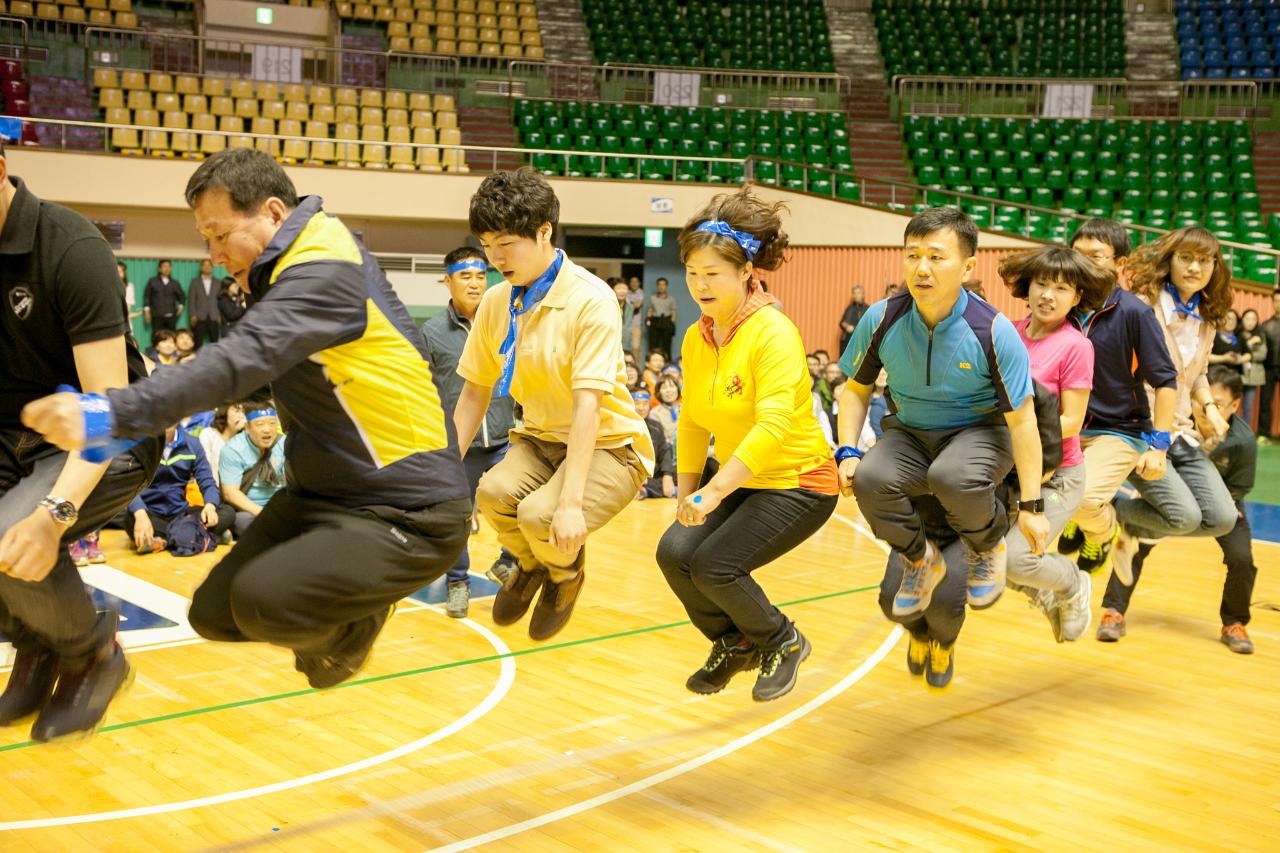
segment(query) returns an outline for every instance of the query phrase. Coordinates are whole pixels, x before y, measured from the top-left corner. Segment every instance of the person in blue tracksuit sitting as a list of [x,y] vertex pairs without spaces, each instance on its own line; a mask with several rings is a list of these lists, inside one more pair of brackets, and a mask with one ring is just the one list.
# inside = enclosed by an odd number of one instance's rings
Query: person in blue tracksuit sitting
[[[199,440],[180,427],[174,426],[167,429],[160,464],[152,481],[127,507],[125,528],[140,554],[163,550],[168,529],[171,523],[183,515],[198,515],[203,524],[215,538],[231,528],[235,515],[230,507],[220,506],[220,492],[204,450]],[[191,506],[187,496],[187,485],[194,477],[205,502],[203,506]]]

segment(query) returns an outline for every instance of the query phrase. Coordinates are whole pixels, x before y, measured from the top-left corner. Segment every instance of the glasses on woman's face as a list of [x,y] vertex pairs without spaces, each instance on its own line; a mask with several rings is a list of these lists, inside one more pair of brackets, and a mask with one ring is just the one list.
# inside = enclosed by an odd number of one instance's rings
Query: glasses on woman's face
[[1175,254],[1176,260],[1182,265],[1186,267],[1197,265],[1201,267],[1207,267],[1215,264],[1215,257],[1212,255],[1201,255],[1185,252],[1179,252]]

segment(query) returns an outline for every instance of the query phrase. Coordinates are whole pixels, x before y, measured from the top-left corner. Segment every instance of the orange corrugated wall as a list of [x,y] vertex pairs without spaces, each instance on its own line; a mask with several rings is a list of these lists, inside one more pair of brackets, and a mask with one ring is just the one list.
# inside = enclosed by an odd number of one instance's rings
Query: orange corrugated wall
[[[864,285],[868,304],[881,299],[889,282],[902,281],[902,250],[897,248],[818,247],[794,247],[788,251],[787,259],[780,269],[763,275],[771,291],[781,300],[783,310],[798,326],[808,351],[824,348],[836,359],[839,333],[838,322],[850,298],[850,289],[855,283]],[[980,250],[975,277],[983,283],[984,297],[1012,319],[1019,319],[1026,315],[1026,302],[1011,297],[997,274],[998,260],[1010,250]],[[1234,297],[1237,312],[1253,307],[1264,320],[1271,315],[1270,297],[1263,294],[1237,290]]]

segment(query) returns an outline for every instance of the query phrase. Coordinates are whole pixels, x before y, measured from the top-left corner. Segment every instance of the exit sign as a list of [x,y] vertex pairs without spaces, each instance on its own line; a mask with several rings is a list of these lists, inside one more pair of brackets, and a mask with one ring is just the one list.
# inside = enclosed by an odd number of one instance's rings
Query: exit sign
[[664,231],[660,228],[645,228],[644,245],[650,248],[661,248],[664,243]]
[[267,7],[258,7],[256,10],[256,21],[261,25],[271,25],[273,22],[273,10]]

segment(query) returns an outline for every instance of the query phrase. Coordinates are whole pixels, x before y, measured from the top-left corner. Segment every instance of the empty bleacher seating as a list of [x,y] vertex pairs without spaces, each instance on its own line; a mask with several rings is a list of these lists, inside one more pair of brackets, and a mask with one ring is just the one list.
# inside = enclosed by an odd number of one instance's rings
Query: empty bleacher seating
[[1272,79],[1276,76],[1277,58],[1280,53],[1280,5],[1260,0],[1230,3],[1219,0],[1178,0],[1175,7],[1183,79]]
[[436,53],[514,59],[541,59],[543,54],[535,4],[530,0],[517,2],[492,0],[367,0],[363,2],[339,1],[334,5],[340,18],[346,21],[386,24],[387,48],[397,52]]
[[30,2],[23,0],[0,0],[0,14],[22,18],[31,18],[44,21],[56,21],[102,27],[135,28],[139,26],[137,17],[132,7],[132,0],[58,0],[54,2]]

